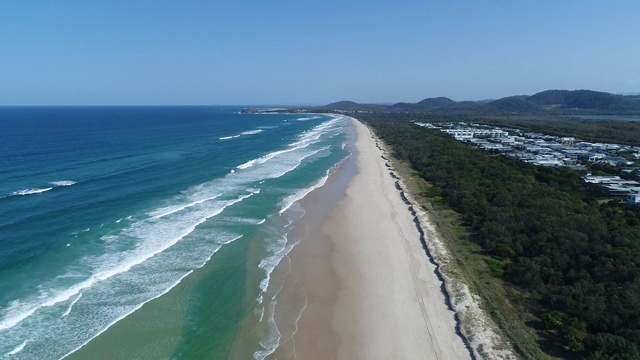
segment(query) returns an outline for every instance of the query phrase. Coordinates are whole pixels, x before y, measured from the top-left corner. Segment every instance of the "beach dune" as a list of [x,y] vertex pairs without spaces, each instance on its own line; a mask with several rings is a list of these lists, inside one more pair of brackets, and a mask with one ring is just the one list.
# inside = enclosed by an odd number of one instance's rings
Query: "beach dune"
[[[311,221],[309,234],[291,253],[292,275],[306,298],[307,305],[298,322],[298,330],[292,338],[285,341],[271,358],[322,359],[470,359],[469,352],[455,330],[454,314],[446,305],[440,282],[422,247],[419,233],[407,204],[403,201],[375,139],[366,126],[352,118],[355,131],[355,175],[350,177],[342,198],[331,209],[315,230]],[[330,183],[302,201],[302,206],[312,214],[314,206],[324,198],[322,192],[333,191]]]

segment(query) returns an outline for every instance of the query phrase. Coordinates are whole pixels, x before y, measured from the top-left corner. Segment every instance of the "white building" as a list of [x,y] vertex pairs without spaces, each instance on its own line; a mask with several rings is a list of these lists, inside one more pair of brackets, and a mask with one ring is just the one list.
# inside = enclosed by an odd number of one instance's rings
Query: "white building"
[[640,204],[640,193],[634,192],[627,194],[627,204],[630,205]]

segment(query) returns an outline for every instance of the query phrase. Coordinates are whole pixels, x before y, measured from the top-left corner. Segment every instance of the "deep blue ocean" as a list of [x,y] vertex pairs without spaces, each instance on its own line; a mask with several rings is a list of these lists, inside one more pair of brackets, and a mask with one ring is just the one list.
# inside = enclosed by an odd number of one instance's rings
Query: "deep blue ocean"
[[[119,343],[134,358],[228,358],[237,346],[241,323],[251,322],[251,342],[245,335],[242,347],[256,359],[262,359],[273,351],[282,335],[271,312],[279,290],[271,272],[298,240],[288,235],[304,212],[295,202],[323,183],[334,167],[349,155],[345,149],[349,128],[346,118],[307,114],[239,114],[240,109],[231,107],[0,107],[0,359],[59,359],[79,350],[94,358],[91,351],[113,345],[109,339],[127,338]],[[135,326],[145,329],[139,337],[128,335]],[[128,321],[135,316],[158,321]],[[160,345],[154,338],[164,339]]]

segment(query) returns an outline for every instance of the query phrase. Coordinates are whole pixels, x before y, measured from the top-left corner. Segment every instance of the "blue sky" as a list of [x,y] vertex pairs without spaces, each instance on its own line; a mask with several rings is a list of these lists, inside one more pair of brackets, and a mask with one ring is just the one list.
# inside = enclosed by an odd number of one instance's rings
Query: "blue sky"
[[360,102],[415,102],[427,97],[445,96],[458,100],[475,100],[533,93],[548,89],[590,89],[617,93],[640,92],[640,1],[407,1],[277,1],[253,0],[223,1],[60,1],[0,1],[0,105],[39,105],[304,104],[320,104],[347,99]]

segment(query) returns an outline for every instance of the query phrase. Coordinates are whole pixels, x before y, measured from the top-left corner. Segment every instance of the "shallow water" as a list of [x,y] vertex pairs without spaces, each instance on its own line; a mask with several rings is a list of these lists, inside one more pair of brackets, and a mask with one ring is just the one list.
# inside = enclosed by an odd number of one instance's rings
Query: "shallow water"
[[274,267],[284,259],[298,237],[289,233],[304,213],[296,202],[312,189],[322,185],[332,168],[348,155],[343,146],[348,126],[346,119],[319,115],[274,114],[260,115],[239,114],[237,108],[192,107],[129,107],[67,108],[0,108],[0,276],[0,358],[23,359],[60,358],[81,348],[73,357],[99,357],[106,354],[128,357],[226,358],[237,340],[239,324],[253,321],[255,330],[247,347],[257,360],[274,350],[280,333],[269,312],[277,302],[280,287]]

